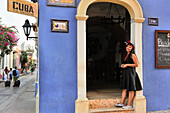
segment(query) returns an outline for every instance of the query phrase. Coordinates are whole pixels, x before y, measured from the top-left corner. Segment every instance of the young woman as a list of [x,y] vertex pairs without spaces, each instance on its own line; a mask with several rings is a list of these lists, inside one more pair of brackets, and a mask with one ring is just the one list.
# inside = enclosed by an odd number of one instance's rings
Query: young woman
[[4,84],[5,86],[5,83],[8,79],[9,81],[8,71],[9,73],[8,67],[5,67],[3,74],[4,82],[5,80]]
[[[121,89],[123,89],[121,99],[121,103],[118,103],[114,105],[117,107],[122,107],[124,109],[130,109],[133,107],[131,106],[134,96],[134,92],[140,90],[142,90],[141,84],[138,76],[135,70],[135,67],[139,67],[137,66],[139,65],[137,57],[134,52],[134,45],[129,41],[130,42],[126,42],[126,51],[125,53],[123,62],[121,66],[122,70],[122,80]],[[124,104],[127,92],[129,92],[129,97],[127,106],[124,106]]]

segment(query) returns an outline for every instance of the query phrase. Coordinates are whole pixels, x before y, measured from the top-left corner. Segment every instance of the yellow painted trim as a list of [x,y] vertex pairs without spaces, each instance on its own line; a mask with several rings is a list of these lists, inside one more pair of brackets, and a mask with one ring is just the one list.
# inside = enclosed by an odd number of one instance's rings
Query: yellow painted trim
[[[78,6],[77,11],[77,16],[75,17],[85,17],[87,16],[86,13],[89,6],[94,3],[105,2],[114,3],[124,6],[129,12],[131,16],[131,20],[133,20],[135,18],[143,18],[143,13],[140,5],[137,0],[81,0]],[[83,18],[77,18],[78,20]],[[141,22],[143,21],[138,21]]]
[[[131,18],[131,22],[135,22],[130,25],[132,25],[131,30],[131,32],[132,38],[135,42],[135,36],[142,38],[142,22],[144,22],[143,13],[141,7],[138,2],[137,0],[81,0],[78,6],[77,11],[76,19],[78,20],[82,20],[82,21],[78,21],[78,25],[77,30],[78,34],[77,39],[81,39],[78,43],[77,48],[81,49],[83,54],[85,55],[87,54],[84,54],[86,49],[84,48],[87,46],[82,46],[82,47],[78,44],[82,44],[86,45],[86,28],[85,23],[88,18],[87,11],[88,7],[93,3],[106,2],[118,4],[123,6],[129,11]],[[87,100],[89,100],[85,98],[81,98],[82,95],[84,96],[86,90],[84,89],[79,90],[81,89],[79,88],[83,88],[85,87],[80,87],[78,83],[78,95],[79,93],[81,96],[77,98],[76,103],[75,109],[75,113],[89,113],[88,108],[89,104]],[[135,104],[137,108],[136,109],[137,113],[147,113],[145,112],[146,104],[146,100],[142,92],[142,97],[143,95],[144,99],[140,98],[139,100],[137,97],[136,104]],[[80,74],[78,71],[78,77],[80,77],[77,83],[82,82],[81,80],[85,80],[85,78],[82,78],[86,76],[85,73],[86,69],[84,68]],[[141,39],[136,38],[137,39],[137,45],[138,43],[140,44],[138,48],[141,52],[142,55],[142,47],[141,40]],[[79,62],[78,67],[81,66],[82,65],[86,65],[82,58]],[[143,78],[142,70],[142,66],[139,70],[140,73]],[[142,109],[137,107],[140,105],[143,109],[142,112],[138,112]],[[78,54],[78,57],[82,56],[80,53],[76,53]],[[83,56],[83,58],[87,57],[85,56]],[[141,60],[142,58],[142,56],[141,55]],[[83,20],[85,22],[82,22]],[[76,69],[80,70],[78,68]],[[83,31],[82,29],[83,27]]]
[[89,103],[88,99],[84,98],[85,99],[80,99],[78,98],[75,103],[75,113],[89,113]]
[[143,96],[136,96],[134,99],[135,113],[146,113],[146,98]]
[[135,18],[131,20],[133,21],[131,22],[142,23],[145,21],[145,18]]
[[78,20],[82,20],[86,21],[87,20],[89,16],[85,15],[86,16],[82,15],[83,16],[79,15],[76,15],[76,19]]

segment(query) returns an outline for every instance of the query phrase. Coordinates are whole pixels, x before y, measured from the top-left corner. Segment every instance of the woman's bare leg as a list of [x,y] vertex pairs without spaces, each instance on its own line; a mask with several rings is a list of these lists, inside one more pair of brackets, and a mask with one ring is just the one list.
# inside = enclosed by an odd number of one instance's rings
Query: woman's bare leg
[[134,96],[134,91],[129,91],[129,94],[128,105],[131,106]]
[[126,96],[127,90],[125,89],[123,89],[121,99],[121,104],[124,104]]

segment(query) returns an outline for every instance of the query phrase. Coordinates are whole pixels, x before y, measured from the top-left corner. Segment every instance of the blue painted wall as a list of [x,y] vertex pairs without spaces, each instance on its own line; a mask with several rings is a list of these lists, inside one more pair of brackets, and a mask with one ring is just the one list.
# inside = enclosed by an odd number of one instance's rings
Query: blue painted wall
[[[39,61],[40,67],[40,82],[39,80],[40,88],[40,113],[74,113],[75,111],[75,101],[77,98],[77,29],[77,22],[75,17],[77,8],[52,7],[46,5],[46,0],[39,0],[39,29],[40,33],[39,37],[39,55],[40,63]],[[64,19],[69,20],[69,33],[61,33],[51,32],[51,23],[50,19]]]
[[[75,113],[75,101],[77,98],[77,22],[75,17],[77,9],[75,8],[51,7],[46,5],[46,0],[39,0],[39,24],[40,36],[39,41],[40,75],[40,82],[39,80],[40,88],[40,113]],[[151,111],[160,110],[170,109],[170,69],[155,69],[155,35],[154,37],[155,30],[170,30],[170,9],[169,11],[170,4],[170,0],[162,0],[164,1],[156,0],[138,0],[143,10],[145,21],[143,24],[143,58],[144,90],[144,94],[147,99],[147,111]],[[64,19],[69,20],[69,33],[55,33],[51,32],[51,24],[50,19]],[[154,17],[159,18],[159,26],[148,26],[148,17]]]
[[[156,69],[155,66],[155,30],[170,30],[170,14],[170,8],[169,10],[170,5],[170,1],[168,0],[138,0],[142,8],[144,15],[145,21],[143,24],[143,69],[144,79],[143,77],[144,83],[144,96],[146,96],[147,100],[147,111],[151,111],[160,110],[170,109],[170,95],[169,97],[170,91],[170,69]],[[159,26],[148,26],[148,17],[154,17],[159,19]]]

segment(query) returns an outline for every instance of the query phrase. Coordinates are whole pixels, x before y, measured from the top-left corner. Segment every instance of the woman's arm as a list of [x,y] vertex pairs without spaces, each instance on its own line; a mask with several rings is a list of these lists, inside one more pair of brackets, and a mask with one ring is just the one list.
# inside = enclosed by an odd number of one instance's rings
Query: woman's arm
[[124,67],[125,69],[127,66],[132,67],[138,67],[139,63],[137,58],[135,54],[132,54],[132,58],[131,56],[132,60],[133,58],[134,64],[125,64]]

